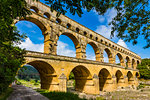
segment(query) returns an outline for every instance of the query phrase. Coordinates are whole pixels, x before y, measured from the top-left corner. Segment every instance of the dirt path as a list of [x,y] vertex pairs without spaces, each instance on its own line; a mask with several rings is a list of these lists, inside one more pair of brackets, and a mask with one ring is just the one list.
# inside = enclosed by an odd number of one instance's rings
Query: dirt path
[[9,96],[7,100],[49,100],[49,99],[38,93],[30,88],[20,85],[13,85],[12,88],[14,89],[13,93]]

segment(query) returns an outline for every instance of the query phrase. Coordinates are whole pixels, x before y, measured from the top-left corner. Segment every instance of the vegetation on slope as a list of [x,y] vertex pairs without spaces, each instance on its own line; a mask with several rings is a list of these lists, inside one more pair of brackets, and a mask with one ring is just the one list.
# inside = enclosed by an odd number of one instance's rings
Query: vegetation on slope
[[150,79],[150,59],[142,59],[141,65],[140,63],[137,68],[138,69],[139,69],[140,74],[140,78],[146,79]]

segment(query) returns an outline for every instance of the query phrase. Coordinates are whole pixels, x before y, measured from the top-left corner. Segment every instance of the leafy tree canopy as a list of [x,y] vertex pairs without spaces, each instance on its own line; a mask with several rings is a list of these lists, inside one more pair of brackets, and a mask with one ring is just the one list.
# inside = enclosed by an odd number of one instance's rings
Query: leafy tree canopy
[[150,46],[150,21],[149,0],[45,0],[46,4],[50,5],[51,9],[51,11],[55,10],[58,12],[57,15],[58,16],[61,14],[65,14],[68,10],[71,14],[75,15],[76,14],[81,17],[81,16],[83,13],[83,9],[86,9],[89,13],[89,11],[94,10],[100,15],[104,15],[104,14],[107,10],[112,8],[116,9],[117,13],[117,14],[112,20],[110,23],[110,25],[112,25],[111,37],[113,37],[115,32],[117,33],[117,37],[121,38],[128,42],[130,42],[130,40],[133,44],[137,44],[138,41],[137,40],[139,36],[144,36],[144,38],[147,42],[147,44],[143,47],[145,48],[149,48]]
[[142,59],[142,61],[140,65],[139,64],[137,68],[139,69],[140,74],[140,78],[149,79],[150,79],[150,59]]
[[24,50],[23,50],[13,44],[16,44],[21,42],[21,40],[26,36],[19,34],[16,28],[13,24],[14,20],[15,19],[19,17],[25,17],[29,12],[26,8],[26,4],[25,0],[0,0],[0,94],[5,91],[10,84],[14,81],[16,73],[18,69],[22,64],[24,60],[23,58]]

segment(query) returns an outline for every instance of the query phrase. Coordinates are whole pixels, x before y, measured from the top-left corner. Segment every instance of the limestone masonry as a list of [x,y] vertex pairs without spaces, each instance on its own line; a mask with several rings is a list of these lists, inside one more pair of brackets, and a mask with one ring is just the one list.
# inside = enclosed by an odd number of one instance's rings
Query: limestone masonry
[[[31,0],[27,0],[28,8],[33,10],[31,15],[28,15],[26,19],[16,19],[15,22],[16,23],[21,20],[26,20],[35,23],[42,31],[44,38],[44,53],[35,52],[27,51],[27,54],[25,55],[26,63],[24,64],[29,64],[35,67],[39,71],[41,79],[41,89],[47,89],[51,91],[67,91],[67,86],[66,82],[69,80],[69,76],[70,72],[74,72],[76,82],[75,85],[75,89],[82,92],[92,94],[98,94],[102,91],[113,91],[119,88],[132,87],[136,87],[138,84],[139,71],[136,68],[137,64],[141,63],[141,57],[127,49],[113,42],[106,38],[91,30],[71,19],[63,15],[57,18],[56,16],[56,12],[51,12],[50,7],[42,3]],[[65,35],[69,37],[73,42],[75,46],[76,50],[76,57],[72,57],[60,56],[57,55],[57,42],[60,35]],[[86,45],[89,44],[93,47],[96,57],[96,61],[88,60],[86,58]],[[109,63],[104,63],[103,51],[105,50],[108,55]],[[120,61],[120,65],[115,64],[116,55],[118,56]]]

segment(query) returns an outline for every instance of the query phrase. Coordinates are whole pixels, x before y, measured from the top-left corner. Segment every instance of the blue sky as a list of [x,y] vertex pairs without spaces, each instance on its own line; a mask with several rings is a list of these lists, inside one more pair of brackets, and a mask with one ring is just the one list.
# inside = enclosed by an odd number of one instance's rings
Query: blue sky
[[[116,11],[113,9],[109,10],[108,10],[104,16],[101,16],[97,14],[97,13],[93,11],[89,12],[84,11],[84,13],[81,18],[76,15],[72,15],[69,13],[66,14],[68,17],[76,21],[90,29],[104,36],[105,37],[110,39],[111,26],[108,26],[108,24],[111,20],[116,14]],[[25,34],[29,37],[19,46],[28,50],[43,52],[43,46],[44,48],[43,41],[44,43],[44,38],[40,29],[39,27],[34,24],[30,22],[26,21],[19,21],[16,25],[20,33],[27,33]],[[146,49],[142,49],[144,48],[142,47],[146,45],[146,41],[144,40],[142,36],[140,36],[138,40],[138,44],[134,46],[130,43],[126,42],[126,43],[122,40],[121,40],[116,37],[112,38],[111,40],[123,46],[136,53],[143,58],[150,58],[150,48]],[[58,42],[58,45],[57,50],[58,48],[57,54],[67,56],[75,57],[75,48],[73,42],[67,36],[61,35]],[[95,59],[94,55],[95,56],[93,49],[90,45],[87,45],[87,51],[86,49],[87,55],[87,59],[91,59],[93,60]],[[104,55],[106,63],[108,61],[106,52]],[[118,60],[118,59],[119,58],[115,59]]]

